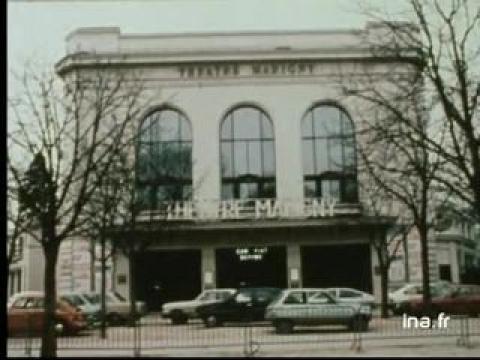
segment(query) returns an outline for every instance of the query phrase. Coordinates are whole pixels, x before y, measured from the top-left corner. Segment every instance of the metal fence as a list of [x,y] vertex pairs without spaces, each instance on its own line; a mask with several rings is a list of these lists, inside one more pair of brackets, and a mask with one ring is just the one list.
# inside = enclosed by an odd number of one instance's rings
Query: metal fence
[[[328,317],[328,313],[320,314],[317,309],[306,309],[298,310],[291,308],[286,311],[277,318],[306,320],[295,324],[292,329],[278,328],[278,322],[266,321],[250,321],[248,317],[236,322],[226,322],[220,326],[208,327],[199,319],[190,319],[186,324],[174,325],[167,319],[162,318],[159,313],[150,313],[130,325],[108,326],[105,339],[101,337],[101,331],[97,328],[85,330],[74,336],[59,336],[57,342],[59,350],[109,351],[114,349],[127,351],[136,357],[154,350],[181,349],[217,349],[234,348],[246,356],[253,356],[261,349],[302,348],[308,344],[309,348],[325,345],[347,348],[356,351],[369,347],[399,344],[404,341],[421,344],[449,344],[459,346],[471,347],[475,341],[480,341],[480,318],[463,315],[451,315],[444,327],[438,319],[433,319],[429,325],[410,319],[410,324],[404,316],[396,316],[384,319],[377,314],[373,315],[366,330],[349,321],[334,325],[320,324],[310,320]],[[32,356],[38,353],[41,343],[40,336],[28,330],[8,339],[8,351],[23,355]]]

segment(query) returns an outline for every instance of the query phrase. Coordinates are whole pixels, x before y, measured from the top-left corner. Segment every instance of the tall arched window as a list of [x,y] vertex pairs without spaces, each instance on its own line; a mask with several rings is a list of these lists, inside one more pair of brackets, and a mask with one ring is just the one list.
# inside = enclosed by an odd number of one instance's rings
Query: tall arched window
[[182,113],[174,109],[167,108],[155,111],[146,117],[141,126],[137,150],[137,188],[142,208],[157,209],[165,202],[192,199],[192,163],[191,159],[192,149],[192,139],[190,123]]
[[331,105],[319,105],[307,112],[302,122],[303,167],[304,179],[304,191],[305,197],[331,197],[345,203],[352,203],[357,202],[357,186],[355,140],[353,124],[348,115],[338,107]]
[[221,125],[221,163],[222,185],[222,199],[270,198],[274,198],[276,194],[275,181],[275,162],[274,135],[272,123],[265,113],[256,107],[248,106],[243,106],[234,109],[227,114]]

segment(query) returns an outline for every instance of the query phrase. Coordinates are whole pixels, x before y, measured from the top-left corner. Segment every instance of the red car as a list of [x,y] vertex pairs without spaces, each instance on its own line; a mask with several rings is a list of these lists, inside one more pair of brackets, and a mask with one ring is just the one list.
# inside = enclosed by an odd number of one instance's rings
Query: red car
[[423,299],[412,300],[408,302],[407,309],[407,313],[418,317],[421,316],[431,316],[436,317],[439,313],[443,312],[448,315],[463,315],[478,316],[480,313],[480,286],[474,285],[457,285],[444,290],[442,293],[432,298],[432,307],[430,311],[427,310]]
[[[44,296],[42,292],[34,293],[31,292],[23,294],[17,294],[7,311],[8,317],[8,335],[11,336],[15,335],[20,336],[37,335],[43,333],[43,328],[45,316],[44,311]],[[55,316],[56,324],[56,328],[59,333],[68,335],[75,334],[88,327],[83,314],[79,310],[62,300],[58,300]]]

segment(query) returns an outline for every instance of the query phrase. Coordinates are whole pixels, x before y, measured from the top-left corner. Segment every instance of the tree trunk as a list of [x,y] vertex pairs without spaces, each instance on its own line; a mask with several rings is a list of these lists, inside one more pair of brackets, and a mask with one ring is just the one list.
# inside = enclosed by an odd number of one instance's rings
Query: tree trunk
[[384,264],[380,266],[381,278],[381,317],[384,318],[388,318],[389,316],[388,305],[388,275],[389,267]]
[[90,290],[93,294],[94,293],[96,289],[96,269],[95,271],[96,260],[95,241],[92,239],[90,239]]
[[431,302],[430,281],[429,265],[428,248],[428,230],[427,226],[423,221],[418,228],[421,244],[422,278],[423,296],[423,300],[425,304],[427,311],[430,309]]
[[130,252],[129,256],[130,278],[130,323],[133,327],[135,324],[135,320],[137,315],[136,304],[136,293],[135,289],[136,285],[135,280],[136,271],[135,264],[135,258],[136,252]]
[[45,303],[44,304],[44,329],[42,334],[41,357],[56,357],[57,353],[57,344],[55,324],[56,324],[55,314],[56,310],[56,267],[59,247],[54,238],[49,238],[43,249],[44,251],[45,263],[44,286]]
[[105,244],[105,236],[103,233],[101,236],[101,338],[104,339],[106,338],[106,267]]

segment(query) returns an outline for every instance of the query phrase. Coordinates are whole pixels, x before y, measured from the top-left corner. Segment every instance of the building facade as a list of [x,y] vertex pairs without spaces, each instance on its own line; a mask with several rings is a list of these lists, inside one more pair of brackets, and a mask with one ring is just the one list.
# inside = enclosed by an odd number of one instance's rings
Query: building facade
[[[135,151],[137,187],[143,210],[138,220],[147,226],[131,236],[133,242],[142,237],[152,240],[149,248],[135,259],[137,295],[153,310],[166,301],[195,296],[202,288],[250,286],[308,287],[347,286],[373,292],[379,299],[380,289],[377,260],[371,244],[374,238],[384,236],[389,220],[367,216],[362,206],[362,196],[358,184],[356,144],[359,139],[355,137],[365,110],[360,102],[342,95],[342,83],[350,76],[363,76],[366,65],[377,71],[388,61],[372,57],[368,39],[382,35],[382,27],[370,23],[363,29],[335,31],[177,34],[122,34],[118,28],[84,28],[76,30],[67,37],[67,54],[57,65],[58,74],[67,75],[75,70],[88,70],[103,61],[112,69],[118,66],[139,70],[153,98],[138,121],[138,138]],[[127,297],[131,281],[128,258],[117,253],[112,287]]]

